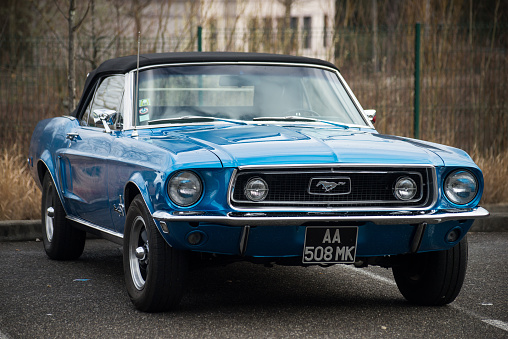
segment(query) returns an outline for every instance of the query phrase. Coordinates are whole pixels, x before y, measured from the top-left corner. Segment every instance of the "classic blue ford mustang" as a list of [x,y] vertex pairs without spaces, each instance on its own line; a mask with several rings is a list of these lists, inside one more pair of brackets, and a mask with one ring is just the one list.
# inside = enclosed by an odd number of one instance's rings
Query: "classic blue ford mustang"
[[88,231],[123,245],[123,260],[127,292],[137,309],[150,312],[175,309],[184,291],[190,259],[212,257],[228,261],[243,260],[267,264],[312,265],[352,264],[358,267],[377,265],[392,268],[395,280],[403,296],[413,304],[442,305],[453,301],[461,289],[467,266],[467,233],[475,219],[488,216],[489,212],[478,206],[483,188],[482,172],[465,152],[458,149],[418,140],[380,134],[373,127],[374,113],[364,110],[334,65],[321,60],[301,57],[246,53],[170,53],[123,57],[107,61],[88,75],[81,100],[72,115],[40,121],[33,134],[28,160],[32,175],[42,190],[41,210],[44,248],[49,258],[61,260],[77,259],[82,253]]

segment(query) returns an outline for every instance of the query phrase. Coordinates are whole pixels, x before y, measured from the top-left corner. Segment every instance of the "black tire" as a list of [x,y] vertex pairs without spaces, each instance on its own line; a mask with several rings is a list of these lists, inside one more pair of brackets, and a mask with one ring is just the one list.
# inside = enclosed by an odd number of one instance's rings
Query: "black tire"
[[188,253],[174,249],[167,244],[157,229],[153,219],[140,195],[137,195],[133,200],[129,207],[126,219],[124,237],[123,259],[124,273],[127,291],[134,306],[138,309],[145,312],[160,312],[174,309],[179,305],[184,289],[188,268]]
[[402,264],[393,267],[393,274],[397,285],[401,293],[408,301],[419,305],[434,306],[440,306],[450,303],[455,300],[462,287],[466,272],[468,256],[468,248],[467,239],[465,236],[460,243],[448,250],[407,255]]
[[66,218],[66,214],[58,195],[53,181],[48,172],[44,177],[43,184],[41,206],[42,236],[45,251],[49,258],[57,260],[73,260],[79,258],[83,252],[86,239],[86,232],[74,228]]

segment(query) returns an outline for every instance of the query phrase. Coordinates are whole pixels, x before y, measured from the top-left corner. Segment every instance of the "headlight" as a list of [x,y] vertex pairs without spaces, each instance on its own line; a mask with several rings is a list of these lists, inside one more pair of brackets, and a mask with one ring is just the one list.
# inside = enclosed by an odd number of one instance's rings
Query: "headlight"
[[417,186],[414,180],[409,177],[400,177],[397,181],[394,188],[394,195],[397,199],[405,201],[413,199],[417,192]]
[[195,203],[200,199],[202,192],[202,184],[200,179],[197,175],[192,172],[188,171],[177,172],[169,181],[168,186],[168,193],[171,200],[176,204],[183,207],[191,205]]
[[262,178],[256,177],[250,179],[245,186],[244,191],[245,196],[250,200],[256,202],[263,201],[268,194],[268,185]]
[[462,170],[457,170],[448,175],[445,181],[444,186],[444,191],[448,199],[452,202],[459,205],[463,205],[468,203],[472,201],[475,197],[477,193],[478,189],[478,184],[476,179],[474,175],[468,171]]

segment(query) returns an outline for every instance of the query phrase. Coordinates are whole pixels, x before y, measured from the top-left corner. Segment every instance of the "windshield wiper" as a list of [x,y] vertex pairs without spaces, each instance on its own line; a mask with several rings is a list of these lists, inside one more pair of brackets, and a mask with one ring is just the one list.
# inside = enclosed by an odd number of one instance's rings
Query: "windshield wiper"
[[322,120],[314,118],[309,117],[293,116],[287,116],[283,117],[258,117],[251,119],[254,121],[282,121],[303,122],[316,122],[328,124],[346,129],[349,129],[349,126],[344,124],[337,123],[325,120]]
[[320,122],[320,120],[314,118],[298,116],[286,116],[282,117],[256,117],[251,120],[256,121],[289,121],[287,120],[293,121],[314,122]]
[[212,117],[202,116],[180,116],[182,117],[169,118],[154,120],[148,122],[149,125],[165,124],[178,123],[187,123],[206,122],[210,122],[219,121],[232,123],[237,124],[247,124],[240,121],[229,119],[225,119]]

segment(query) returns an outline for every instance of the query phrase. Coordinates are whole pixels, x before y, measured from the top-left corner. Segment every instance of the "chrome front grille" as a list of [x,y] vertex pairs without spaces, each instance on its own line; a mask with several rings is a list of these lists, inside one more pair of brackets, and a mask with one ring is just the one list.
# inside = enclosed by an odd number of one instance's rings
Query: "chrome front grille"
[[[231,182],[229,195],[231,207],[238,208],[280,207],[285,209],[296,208],[317,208],[321,207],[330,208],[385,208],[394,209],[398,208],[417,209],[429,206],[433,201],[435,194],[435,172],[433,167],[373,167],[364,167],[296,168],[244,168],[237,171]],[[244,193],[245,184],[253,177],[260,177],[268,184],[269,190],[266,199],[260,202],[249,201]],[[414,180],[417,185],[417,192],[413,199],[406,201],[398,200],[393,193],[395,182],[399,177],[408,177]]]

